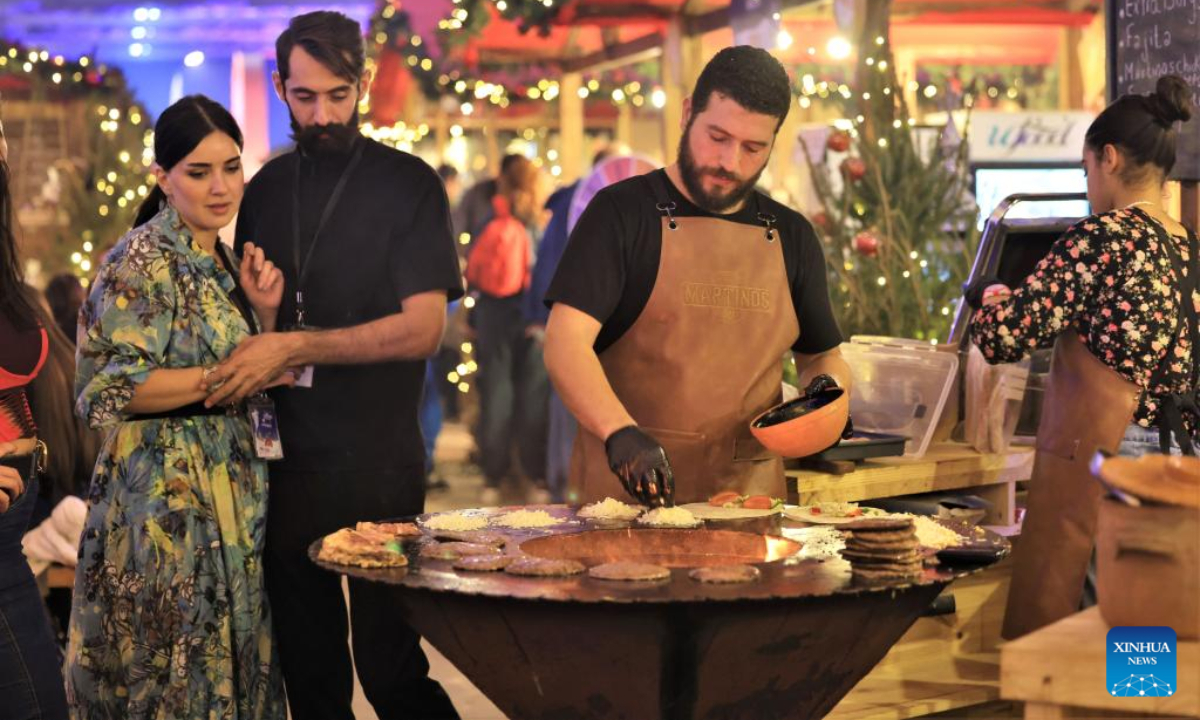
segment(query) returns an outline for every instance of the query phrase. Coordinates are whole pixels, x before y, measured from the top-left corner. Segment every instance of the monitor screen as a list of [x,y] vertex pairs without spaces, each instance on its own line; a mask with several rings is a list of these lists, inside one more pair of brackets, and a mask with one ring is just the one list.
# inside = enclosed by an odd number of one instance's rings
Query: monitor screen
[[[1008,196],[1019,193],[1086,193],[1086,178],[1081,167],[1028,167],[979,167],[975,169],[975,193],[980,212],[978,226],[982,230],[986,220],[1000,203]],[[1084,200],[1076,201],[1042,202],[1021,202],[1012,207],[1005,217],[1011,218],[1084,217],[1090,214],[1089,204]]]

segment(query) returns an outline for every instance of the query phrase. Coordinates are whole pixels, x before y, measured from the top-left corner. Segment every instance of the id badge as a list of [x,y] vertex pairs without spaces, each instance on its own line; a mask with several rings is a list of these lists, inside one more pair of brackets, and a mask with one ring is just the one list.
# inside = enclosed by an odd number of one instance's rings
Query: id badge
[[283,454],[278,423],[278,416],[273,401],[265,395],[259,394],[247,400],[247,410],[251,424],[256,457],[265,460],[278,460],[283,458]]

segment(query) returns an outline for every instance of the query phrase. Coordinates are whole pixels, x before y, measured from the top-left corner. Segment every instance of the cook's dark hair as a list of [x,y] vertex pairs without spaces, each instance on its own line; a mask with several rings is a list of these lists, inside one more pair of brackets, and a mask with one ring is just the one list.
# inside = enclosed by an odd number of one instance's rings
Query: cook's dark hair
[[[196,148],[207,137],[214,132],[221,132],[232,138],[240,151],[243,146],[243,137],[236,120],[223,106],[206,96],[197,94],[183,97],[165,110],[156,122],[154,134],[154,150],[156,163],[165,171],[169,171]],[[161,187],[156,185],[140,206],[133,227],[138,227],[151,219],[159,210],[166,197]]]
[[1186,82],[1179,75],[1164,75],[1157,80],[1155,92],[1144,95],[1131,94],[1123,95],[1101,112],[1088,129],[1085,139],[1086,146],[1098,155],[1109,144],[1121,150],[1132,163],[1123,180],[1130,181],[1155,168],[1163,177],[1169,174],[1175,163],[1178,132],[1175,122],[1187,122],[1192,116],[1191,92]]
[[281,79],[285,84],[290,75],[290,60],[292,51],[297,45],[331,72],[353,84],[358,83],[365,70],[365,52],[362,30],[359,24],[342,13],[331,11],[316,11],[293,17],[286,28],[276,40],[277,68]]
[[791,106],[792,95],[790,82],[782,64],[765,50],[751,46],[744,45],[725,48],[718,52],[703,69],[696,83],[692,97],[692,112],[693,116],[706,109],[712,94],[716,92],[733,100],[748,111],[772,116],[778,118],[777,132],[786,117]]

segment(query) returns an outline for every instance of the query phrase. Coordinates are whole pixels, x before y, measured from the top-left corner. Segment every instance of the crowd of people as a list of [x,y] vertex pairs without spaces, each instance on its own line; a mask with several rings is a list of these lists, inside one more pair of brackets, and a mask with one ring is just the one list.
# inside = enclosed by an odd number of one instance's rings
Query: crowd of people
[[[107,254],[87,293],[69,277],[56,278],[41,297],[22,283],[6,167],[0,182],[0,718],[286,718],[348,719],[355,672],[380,718],[458,717],[388,586],[338,577],[309,562],[311,542],[357,521],[418,515],[437,479],[431,458],[442,417],[459,413],[456,389],[444,381],[465,338],[477,346],[479,415],[472,429],[485,482],[479,504],[494,505],[507,478],[524,477],[530,501],[592,499],[625,491],[646,504],[702,499],[714,484],[781,496],[782,464],[748,437],[747,418],[779,400],[782,355],[793,353],[803,387],[852,386],[830,305],[821,242],[805,217],[754,189],[792,100],[786,71],[764,51],[746,47],[724,49],[707,65],[686,105],[678,162],[602,190],[572,230],[566,217],[578,184],[550,193],[550,179],[524,155],[505,156],[497,176],[460,193],[458,174],[361,136],[357,108],[370,83],[359,24],[333,11],[294,17],[278,39],[274,90],[289,112],[296,149],[270,160],[247,184],[242,170],[242,133],[229,111],[205,96],[184,96],[159,116],[154,133],[155,183],[130,231]],[[977,307],[974,338],[992,361],[1006,361],[1069,336],[1137,392],[1126,409],[1112,416],[1113,444],[1143,442],[1149,427],[1164,450],[1189,451],[1196,432],[1194,348],[1199,344],[1196,239],[1158,205],[1174,156],[1174,124],[1191,114],[1185,85],[1164,77],[1155,95],[1114,104],[1095,121],[1083,153],[1093,209],[1019,289],[980,280],[966,295]],[[63,655],[55,642],[21,539],[60,500],[74,496],[87,499]],[[775,299],[765,308],[720,306],[675,290],[731,277]],[[236,219],[232,250],[218,237]]]

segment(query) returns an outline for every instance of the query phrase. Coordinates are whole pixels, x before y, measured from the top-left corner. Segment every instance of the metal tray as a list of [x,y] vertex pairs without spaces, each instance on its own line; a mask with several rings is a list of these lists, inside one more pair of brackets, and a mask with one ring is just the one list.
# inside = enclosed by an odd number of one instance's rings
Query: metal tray
[[900,456],[904,454],[907,437],[902,436],[862,431],[855,431],[852,438],[865,438],[865,440],[841,443],[813,456],[812,459],[826,461],[861,460],[877,457],[894,456]]

